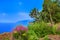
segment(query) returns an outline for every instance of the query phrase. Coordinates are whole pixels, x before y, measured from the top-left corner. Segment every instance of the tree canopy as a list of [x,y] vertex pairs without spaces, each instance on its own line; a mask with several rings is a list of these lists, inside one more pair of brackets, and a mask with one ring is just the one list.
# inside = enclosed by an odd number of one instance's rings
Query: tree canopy
[[46,22],[50,22],[53,23],[54,22],[55,23],[60,22],[60,0],[44,0],[43,7],[42,11],[40,13],[37,8],[35,8],[30,12],[30,16],[36,20],[34,21],[41,21],[42,20]]

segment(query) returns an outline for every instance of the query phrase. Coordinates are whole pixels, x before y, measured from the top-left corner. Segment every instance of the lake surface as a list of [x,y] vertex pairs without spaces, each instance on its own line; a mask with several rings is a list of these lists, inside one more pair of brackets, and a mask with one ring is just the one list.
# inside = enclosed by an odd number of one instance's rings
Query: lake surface
[[17,27],[15,26],[22,25],[26,27],[28,26],[26,25],[28,25],[30,21],[28,20],[23,20],[25,21],[20,21],[16,23],[0,23],[0,34],[6,32],[10,32],[15,28]]
[[13,23],[0,23],[0,33],[9,32],[10,32],[14,29],[12,28],[15,28],[15,24]]

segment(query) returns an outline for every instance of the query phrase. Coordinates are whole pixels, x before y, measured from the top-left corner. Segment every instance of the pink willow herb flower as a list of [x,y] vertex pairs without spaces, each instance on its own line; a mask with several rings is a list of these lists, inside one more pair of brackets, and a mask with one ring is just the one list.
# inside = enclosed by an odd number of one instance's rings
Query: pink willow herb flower
[[17,26],[15,30],[20,31],[28,31],[28,28],[23,26]]

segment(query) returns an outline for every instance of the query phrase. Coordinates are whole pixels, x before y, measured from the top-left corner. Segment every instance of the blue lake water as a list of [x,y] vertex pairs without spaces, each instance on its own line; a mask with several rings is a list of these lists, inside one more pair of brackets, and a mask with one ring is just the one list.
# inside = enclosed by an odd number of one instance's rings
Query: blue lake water
[[12,28],[15,28],[15,24],[13,23],[0,23],[0,33],[9,32],[10,32],[14,29]]
[[0,34],[6,32],[11,32],[16,26],[21,25],[25,26],[26,27],[28,25],[29,21],[27,20],[23,21],[20,21],[16,23],[0,23]]

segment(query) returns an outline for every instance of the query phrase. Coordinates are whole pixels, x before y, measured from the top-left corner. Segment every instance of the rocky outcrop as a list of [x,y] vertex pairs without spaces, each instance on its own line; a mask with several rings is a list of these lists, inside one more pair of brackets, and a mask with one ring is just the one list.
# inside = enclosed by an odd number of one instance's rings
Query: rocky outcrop
[[7,40],[7,39],[11,40],[12,38],[12,34],[10,33],[2,33],[4,34],[0,34],[0,40]]

